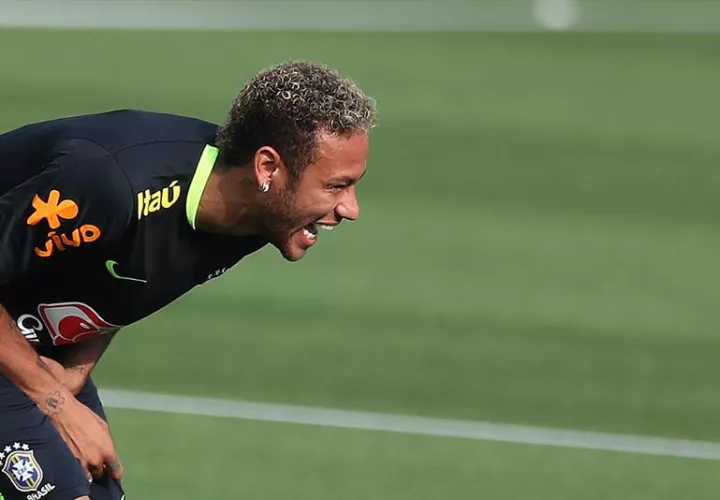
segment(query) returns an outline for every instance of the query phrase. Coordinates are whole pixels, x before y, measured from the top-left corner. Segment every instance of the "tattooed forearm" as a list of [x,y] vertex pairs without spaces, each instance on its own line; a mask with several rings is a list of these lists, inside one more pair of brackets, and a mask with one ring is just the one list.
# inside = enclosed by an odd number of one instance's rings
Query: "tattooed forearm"
[[61,395],[59,391],[55,391],[46,397],[45,402],[45,413],[51,418],[57,417],[62,411],[62,406],[65,402],[65,398]]

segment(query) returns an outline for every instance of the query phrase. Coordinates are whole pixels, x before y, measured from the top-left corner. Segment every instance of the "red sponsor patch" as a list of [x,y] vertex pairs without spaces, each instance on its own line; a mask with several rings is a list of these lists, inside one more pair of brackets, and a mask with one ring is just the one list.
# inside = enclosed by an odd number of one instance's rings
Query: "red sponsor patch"
[[50,334],[54,345],[66,345],[86,340],[118,330],[119,326],[108,323],[91,307],[86,304],[77,302],[68,302],[52,304],[39,304],[38,312]]

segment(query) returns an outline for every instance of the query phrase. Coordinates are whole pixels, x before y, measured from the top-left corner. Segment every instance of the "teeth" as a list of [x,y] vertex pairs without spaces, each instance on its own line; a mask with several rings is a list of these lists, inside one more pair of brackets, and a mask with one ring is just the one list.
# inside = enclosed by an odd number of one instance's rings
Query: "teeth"
[[309,224],[303,230],[303,234],[308,238],[312,240],[316,240],[318,231],[321,229],[328,231],[333,230],[335,226],[328,224],[321,224],[316,222]]

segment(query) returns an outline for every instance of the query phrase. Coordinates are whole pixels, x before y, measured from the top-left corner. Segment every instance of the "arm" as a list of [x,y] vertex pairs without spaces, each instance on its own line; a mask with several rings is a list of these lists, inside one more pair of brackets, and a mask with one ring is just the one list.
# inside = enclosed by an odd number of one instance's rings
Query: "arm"
[[[61,256],[75,251],[89,252],[125,235],[134,210],[134,197],[126,178],[112,158],[97,151],[97,146],[89,145],[84,153],[79,145],[56,162],[47,165],[41,172],[0,196],[0,283],[20,282],[29,274],[40,274],[66,261]],[[81,404],[22,336],[7,310],[0,303],[0,373],[28,396],[50,419],[72,452],[90,475],[100,475],[105,471],[119,479],[123,474],[107,424],[89,408]],[[96,238],[54,252],[50,233],[70,235],[83,226],[94,226]],[[73,358],[78,372],[91,370],[105,346],[96,346]]]
[[45,363],[52,373],[73,395],[77,395],[83,388],[90,374],[97,364],[117,332],[112,332],[93,339],[63,347],[56,358],[52,359],[40,356],[41,361]]
[[89,474],[96,476],[102,475],[105,464],[111,476],[120,479],[124,472],[119,461],[106,423],[91,410],[77,401],[70,390],[60,382],[21,334],[4,307],[0,304],[0,375],[4,376],[27,395],[52,422],[71,450]]
[[3,306],[0,304],[0,374],[7,378],[37,404],[40,409],[52,419],[60,415],[63,409],[64,401],[72,397],[68,389],[55,377],[47,366],[21,334]]

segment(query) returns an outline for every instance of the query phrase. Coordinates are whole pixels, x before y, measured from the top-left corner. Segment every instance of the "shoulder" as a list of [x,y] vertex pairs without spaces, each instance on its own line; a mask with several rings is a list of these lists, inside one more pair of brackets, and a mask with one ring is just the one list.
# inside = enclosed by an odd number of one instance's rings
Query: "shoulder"
[[217,129],[216,124],[197,118],[187,116],[131,109],[125,109],[67,118],[57,122],[62,129],[59,134],[66,139],[83,139],[94,142],[113,154],[126,149],[149,144],[166,142],[176,143],[213,140]]
[[68,156],[75,162],[104,158],[115,163],[135,191],[150,188],[158,184],[163,185],[166,179],[191,175],[205,146],[214,143],[217,125],[198,118],[171,114],[129,109],[70,118],[62,137],[62,144],[58,148],[62,156]]
[[107,195],[116,192],[127,194],[130,189],[130,184],[117,159],[103,146],[89,139],[83,138],[67,139],[63,144],[61,153],[56,156],[52,163],[56,165],[60,174],[67,183],[71,183],[79,189],[102,193]]
[[0,135],[0,147],[42,150],[45,158],[60,154],[67,154],[67,144],[81,140],[88,144],[92,143],[112,154],[134,147],[156,143],[176,143],[205,141],[214,142],[218,126],[211,122],[194,117],[132,109],[125,109],[100,113],[71,116],[30,124]]

